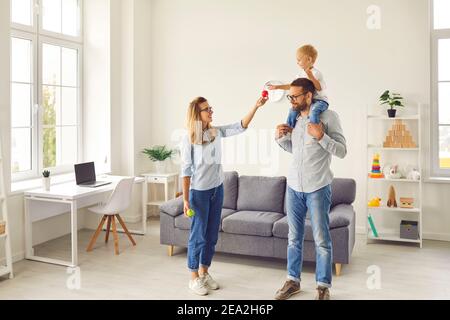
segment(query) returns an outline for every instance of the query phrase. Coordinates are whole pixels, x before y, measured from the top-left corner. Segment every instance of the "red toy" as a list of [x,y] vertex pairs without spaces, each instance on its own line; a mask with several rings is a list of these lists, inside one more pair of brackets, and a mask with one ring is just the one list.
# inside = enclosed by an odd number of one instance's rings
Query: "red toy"
[[270,93],[266,90],[265,89],[262,93],[262,97],[264,98],[268,98],[269,94]]

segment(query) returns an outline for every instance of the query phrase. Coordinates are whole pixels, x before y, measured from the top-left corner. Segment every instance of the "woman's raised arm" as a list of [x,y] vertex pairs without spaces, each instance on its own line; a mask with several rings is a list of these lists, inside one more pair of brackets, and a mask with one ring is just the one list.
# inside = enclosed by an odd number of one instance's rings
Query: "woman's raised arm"
[[268,98],[260,97],[262,98],[259,98],[255,105],[251,110],[242,120],[242,127],[246,129],[247,129],[253,119],[255,114],[257,110],[261,107],[267,102]]

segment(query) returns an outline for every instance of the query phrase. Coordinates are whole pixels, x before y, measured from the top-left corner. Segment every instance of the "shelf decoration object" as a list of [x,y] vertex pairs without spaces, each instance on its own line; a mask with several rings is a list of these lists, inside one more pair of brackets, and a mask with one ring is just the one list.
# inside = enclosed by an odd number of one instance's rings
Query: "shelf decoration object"
[[369,176],[370,178],[381,179],[379,178],[384,178],[384,174],[381,172],[380,161],[380,156],[379,154],[375,154],[373,158],[371,174],[370,172]]
[[417,148],[417,144],[413,140],[413,138],[410,132],[406,127],[402,120],[396,120],[392,126],[391,131],[390,129],[383,145],[384,148]]
[[374,208],[379,207],[380,207],[381,203],[381,198],[375,198],[371,199],[368,203],[368,207]]
[[396,195],[394,187],[391,185],[389,189],[389,194],[387,203],[387,207],[392,208],[392,207],[397,208]]
[[402,208],[409,209],[413,209],[414,207],[414,198],[400,198],[400,207]]
[[400,94],[396,93],[391,93],[390,90],[386,90],[380,97],[379,101],[381,102],[381,105],[389,105],[390,108],[387,110],[389,118],[395,118],[397,109],[394,108],[399,107],[404,107],[403,102],[403,98]]
[[390,167],[388,171],[385,175],[387,179],[400,179],[402,178],[402,174],[399,172],[398,165],[393,165],[395,166]]
[[412,169],[409,173],[408,172],[407,179],[417,181],[419,181],[421,177],[420,173],[416,168]]
[[370,215],[368,215],[368,219],[369,225],[373,233],[374,237],[378,237],[378,233],[374,223],[373,220],[372,216]]

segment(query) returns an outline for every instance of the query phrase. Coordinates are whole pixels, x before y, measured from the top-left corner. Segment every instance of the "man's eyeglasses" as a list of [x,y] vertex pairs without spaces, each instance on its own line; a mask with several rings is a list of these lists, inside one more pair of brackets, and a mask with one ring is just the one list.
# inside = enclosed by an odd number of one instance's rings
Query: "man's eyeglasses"
[[287,95],[287,99],[292,102],[296,100],[297,100],[298,97],[306,95],[308,93],[302,93],[302,94],[294,96],[291,95]]
[[213,112],[213,108],[211,107],[206,108],[199,111],[201,112],[205,112],[212,113]]

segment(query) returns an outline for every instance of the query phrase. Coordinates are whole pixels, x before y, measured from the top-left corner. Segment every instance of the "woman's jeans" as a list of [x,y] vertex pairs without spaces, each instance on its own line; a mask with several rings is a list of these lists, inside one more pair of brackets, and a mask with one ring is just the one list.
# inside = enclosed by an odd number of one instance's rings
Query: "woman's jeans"
[[331,204],[331,187],[330,185],[311,193],[307,193],[297,192],[288,187],[287,200],[287,213],[289,229],[287,257],[288,257],[288,279],[295,281],[300,282],[303,259],[303,249],[305,222],[307,211],[309,210],[311,218],[311,223],[315,245],[316,255],[316,281],[318,286],[326,287],[330,288],[332,279],[332,243],[329,228],[329,215]]
[[215,251],[215,247],[217,243],[224,197],[223,184],[218,187],[206,191],[190,190],[189,198],[190,208],[194,210],[195,214],[192,220],[188,245],[188,267],[191,272],[197,272],[200,265],[204,267],[210,267]]

